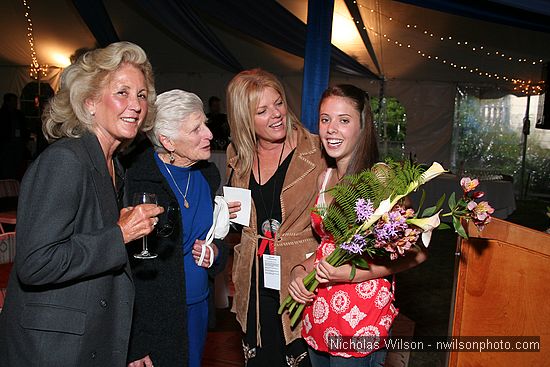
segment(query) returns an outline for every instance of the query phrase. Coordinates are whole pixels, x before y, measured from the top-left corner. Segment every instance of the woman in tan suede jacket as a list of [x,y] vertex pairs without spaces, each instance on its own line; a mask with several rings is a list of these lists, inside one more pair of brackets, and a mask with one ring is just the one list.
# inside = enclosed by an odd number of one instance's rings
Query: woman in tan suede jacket
[[[248,367],[265,366],[310,365],[303,341],[300,337],[300,324],[291,329],[288,314],[278,315],[277,311],[280,301],[288,295],[289,276],[292,268],[303,261],[317,249],[319,243],[311,228],[309,214],[315,203],[317,177],[327,167],[320,148],[319,137],[308,132],[288,108],[286,98],[282,84],[271,74],[259,69],[243,71],[233,78],[227,89],[227,106],[232,142],[226,151],[230,186],[251,189],[252,205],[249,226],[242,228],[241,243],[234,247],[233,278],[235,292],[232,309],[243,330],[243,347]],[[279,256],[280,291],[264,282],[264,260],[271,255]]]

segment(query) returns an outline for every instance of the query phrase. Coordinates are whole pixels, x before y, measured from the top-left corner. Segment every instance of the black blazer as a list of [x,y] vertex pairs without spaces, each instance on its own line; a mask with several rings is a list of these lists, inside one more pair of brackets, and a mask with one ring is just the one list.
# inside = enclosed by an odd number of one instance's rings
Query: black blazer
[[126,366],[126,360],[134,297],[134,289],[122,233],[117,224],[119,213],[116,195],[101,147],[95,135],[87,132],[81,139],[64,138],[48,147],[31,166],[23,179],[18,207],[16,258],[7,291],[7,298],[0,319],[0,366],[18,367],[47,366]]
[[[128,363],[149,355],[155,365],[170,367],[188,366],[188,349],[186,295],[181,226],[181,217],[178,211],[178,216],[174,219],[175,229],[170,237],[164,238],[154,234],[148,235],[148,245],[151,250],[158,254],[158,258],[151,260],[141,260],[130,258],[136,290],[136,298],[128,359]],[[158,204],[166,209],[170,204],[178,206],[176,197],[155,162],[153,150],[149,148],[133,161],[127,172],[125,187],[125,197],[130,198],[137,192],[150,192],[156,194]],[[195,165],[203,174],[210,186],[212,201],[220,181],[220,173],[213,163],[202,161]],[[227,250],[222,241],[214,240],[219,250],[219,255],[213,267],[209,269],[209,280],[213,281],[215,273],[223,270],[227,257]],[[141,241],[136,241],[127,249],[133,253],[138,253],[141,249]],[[166,212],[160,216],[157,228],[161,228],[168,220]]]

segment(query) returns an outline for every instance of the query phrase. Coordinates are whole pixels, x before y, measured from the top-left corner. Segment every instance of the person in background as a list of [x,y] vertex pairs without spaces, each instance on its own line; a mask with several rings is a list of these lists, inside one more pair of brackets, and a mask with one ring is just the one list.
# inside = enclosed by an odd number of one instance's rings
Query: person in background
[[125,245],[150,233],[164,209],[151,203],[119,210],[117,198],[123,183],[116,156],[121,146],[131,141],[140,129],[148,129],[147,117],[156,97],[151,66],[144,51],[136,44],[120,42],[87,53],[63,71],[60,90],[44,111],[44,133],[52,143],[31,165],[22,181],[17,217],[17,245],[13,272],[9,279],[6,300],[0,318],[0,366],[18,367],[49,366],[125,366],[134,300],[134,288]]
[[208,119],[208,125],[213,135],[213,139],[211,143],[213,149],[222,150],[226,150],[227,146],[230,141],[230,130],[227,118],[227,115],[221,112],[221,100],[215,96],[210,97],[208,102],[209,108],[209,113],[206,115]]
[[29,158],[30,154],[26,146],[29,138],[29,133],[26,120],[23,114],[18,108],[18,98],[16,94],[12,93],[5,93],[3,99],[3,103],[0,109],[0,155],[1,159],[0,164],[0,179],[16,179],[20,180],[24,173],[26,168],[26,162]]
[[[309,346],[310,359],[314,367],[345,366],[384,366],[386,348],[369,351],[357,351],[352,349],[340,350],[331,349],[325,331],[330,330],[333,335],[340,335],[344,337],[365,336],[366,343],[373,342],[367,338],[373,336],[382,338],[388,336],[392,323],[398,312],[394,305],[393,285],[384,277],[416,266],[427,258],[426,253],[421,249],[389,263],[371,264],[368,270],[357,269],[355,276],[350,282],[351,264],[345,264],[338,267],[331,266],[325,259],[334,248],[332,237],[323,227],[323,218],[316,212],[311,212],[312,226],[322,239],[321,243],[314,256],[293,268],[291,274],[292,281],[288,287],[290,295],[299,303],[308,303],[302,317],[302,334]],[[368,95],[362,90],[352,85],[343,84],[328,88],[322,95],[319,110],[319,134],[324,148],[333,163],[319,178],[317,206],[329,206],[332,198],[325,191],[336,185],[345,175],[358,173],[369,168],[378,161],[378,151],[375,130]],[[316,279],[321,283],[316,294],[308,291],[303,284],[303,278],[316,267],[317,272]]]
[[[241,242],[234,247],[233,276],[235,291],[232,308],[243,331],[243,346],[247,366],[287,366],[310,365],[304,343],[300,336],[300,328],[291,329],[288,315],[278,316],[279,303],[288,295],[287,287],[291,268],[305,260],[307,255],[314,252],[318,244],[310,225],[309,212],[315,202],[317,177],[327,166],[321,151],[319,138],[306,130],[288,107],[283,86],[275,76],[260,69],[242,71],[232,79],[227,88],[227,102],[229,122],[232,132],[232,141],[227,150],[229,185],[251,190],[252,205],[249,225],[242,229]],[[265,258],[281,263],[267,272],[275,274],[275,286],[265,279],[264,262]]]
[[[167,209],[166,214],[161,217],[157,229],[156,236],[149,236],[148,245],[159,257],[147,260],[131,259],[136,291],[135,310],[128,359],[128,367],[183,366],[200,367],[207,334],[209,310],[209,282],[225,265],[227,254],[222,242],[217,241],[205,249],[205,238],[213,222],[213,202],[215,193],[221,181],[219,171],[213,163],[207,162],[211,155],[210,144],[212,138],[203,109],[203,103],[197,95],[180,90],[170,90],[159,95],[155,104],[157,113],[152,129],[147,134],[153,146],[139,155],[129,168],[127,174],[127,193],[131,196],[136,192],[155,192],[159,204]],[[139,252],[140,244],[130,250],[135,253]],[[204,259],[199,261],[204,247]]]

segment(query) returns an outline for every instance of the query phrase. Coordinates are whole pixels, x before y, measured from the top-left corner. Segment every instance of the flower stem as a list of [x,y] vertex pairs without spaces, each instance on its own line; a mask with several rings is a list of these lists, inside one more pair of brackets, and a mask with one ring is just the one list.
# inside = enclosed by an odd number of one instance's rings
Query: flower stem
[[294,315],[292,316],[291,321],[291,326],[294,327],[298,319],[300,318],[304,308],[305,308],[305,304],[299,304],[299,305]]

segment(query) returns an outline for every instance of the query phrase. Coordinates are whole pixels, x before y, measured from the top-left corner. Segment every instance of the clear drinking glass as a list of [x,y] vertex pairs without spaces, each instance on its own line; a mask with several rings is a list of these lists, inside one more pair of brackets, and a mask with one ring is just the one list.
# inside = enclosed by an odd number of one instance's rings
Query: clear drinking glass
[[[133,199],[133,205],[146,204],[153,204],[157,205],[156,194],[149,193],[143,192],[135,193]],[[142,251],[138,254],[134,254],[134,257],[140,259],[154,259],[159,255],[149,252],[147,246],[147,235],[142,238],[143,243],[143,247]]]

